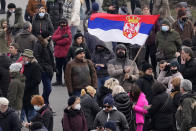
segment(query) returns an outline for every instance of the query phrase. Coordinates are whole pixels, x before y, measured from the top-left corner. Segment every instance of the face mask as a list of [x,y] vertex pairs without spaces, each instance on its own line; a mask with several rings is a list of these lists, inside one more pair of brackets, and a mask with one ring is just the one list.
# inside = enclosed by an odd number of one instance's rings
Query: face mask
[[25,61],[24,63],[26,66],[29,62],[30,61]]
[[101,52],[105,49],[103,48],[97,48],[98,53],[99,52]]
[[43,18],[45,14],[46,13],[39,13],[40,18]]
[[74,108],[76,110],[80,110],[81,109],[81,105],[80,104],[76,104]]
[[165,32],[169,31],[169,27],[167,26],[163,26],[162,25],[161,30]]
[[42,108],[36,105],[34,107],[34,108],[37,112],[38,111]]
[[120,58],[124,58],[125,56],[126,55],[122,52],[118,52],[120,53],[117,53],[117,57]]
[[178,73],[177,72],[178,70],[170,70],[172,74]]
[[9,10],[10,13],[14,13],[16,11],[14,10]]

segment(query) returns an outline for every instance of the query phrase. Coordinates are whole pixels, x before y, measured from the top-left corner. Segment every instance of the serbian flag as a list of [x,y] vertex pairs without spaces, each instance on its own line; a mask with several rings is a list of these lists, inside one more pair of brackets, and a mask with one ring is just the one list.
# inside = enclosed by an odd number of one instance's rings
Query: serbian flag
[[119,15],[103,13],[95,13],[97,14],[92,14],[88,21],[88,32],[93,35],[97,36],[100,40],[102,40],[106,42],[119,42],[135,44],[141,45],[145,44],[146,40],[152,29],[154,24],[157,22],[159,15]]

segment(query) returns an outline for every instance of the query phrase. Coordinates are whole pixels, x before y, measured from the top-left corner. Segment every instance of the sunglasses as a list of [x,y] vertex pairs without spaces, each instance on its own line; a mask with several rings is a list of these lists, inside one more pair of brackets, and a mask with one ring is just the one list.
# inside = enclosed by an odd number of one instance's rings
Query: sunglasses
[[111,106],[105,106],[104,104],[104,108],[111,108]]

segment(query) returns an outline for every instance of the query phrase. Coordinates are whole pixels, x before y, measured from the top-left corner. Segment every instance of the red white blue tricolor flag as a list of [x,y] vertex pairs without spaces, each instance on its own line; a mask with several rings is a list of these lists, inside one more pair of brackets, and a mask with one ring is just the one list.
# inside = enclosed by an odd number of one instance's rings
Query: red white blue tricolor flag
[[102,13],[95,13],[97,14],[92,14],[88,21],[88,32],[93,35],[97,36],[100,40],[102,40],[106,42],[119,42],[135,44],[141,45],[145,44],[146,40],[152,29],[154,24],[157,22],[159,15],[121,15]]

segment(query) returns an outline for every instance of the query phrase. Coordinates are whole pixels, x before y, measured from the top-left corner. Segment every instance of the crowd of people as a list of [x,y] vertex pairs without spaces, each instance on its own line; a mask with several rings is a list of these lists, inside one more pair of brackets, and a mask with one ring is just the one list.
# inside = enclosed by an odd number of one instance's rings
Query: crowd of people
[[[29,0],[24,15],[22,13],[22,8],[18,7],[13,3],[7,3],[7,14],[5,11],[5,1],[1,0],[1,7],[0,14],[6,13],[6,18],[1,20],[0,27],[0,131],[20,131],[22,127],[27,128],[32,131],[53,131],[53,127],[54,123],[53,119],[55,110],[51,110],[50,95],[53,87],[61,86],[66,87],[69,95],[68,104],[64,111],[62,118],[62,127],[63,131],[88,131],[92,130],[101,131],[187,131],[196,131],[196,61],[195,57],[196,51],[196,21],[194,24],[190,7],[187,2],[181,2],[177,4],[175,11],[178,19],[172,18],[168,0],[142,0],[130,0],[131,4],[131,12],[128,11],[127,0],[103,0],[102,6],[94,0]],[[161,15],[155,25],[154,25],[144,46],[134,45],[131,43],[124,43],[112,41],[112,49],[108,48],[107,44],[88,32],[88,20],[92,14],[100,12],[101,6],[103,11],[111,14],[132,15]],[[43,94],[39,95],[39,86],[42,81],[43,87]],[[55,73],[56,79],[54,83],[51,82]],[[86,11],[83,10],[84,2],[86,5]],[[83,26],[84,32],[80,29],[79,25]],[[139,51],[139,55],[135,55]]]

